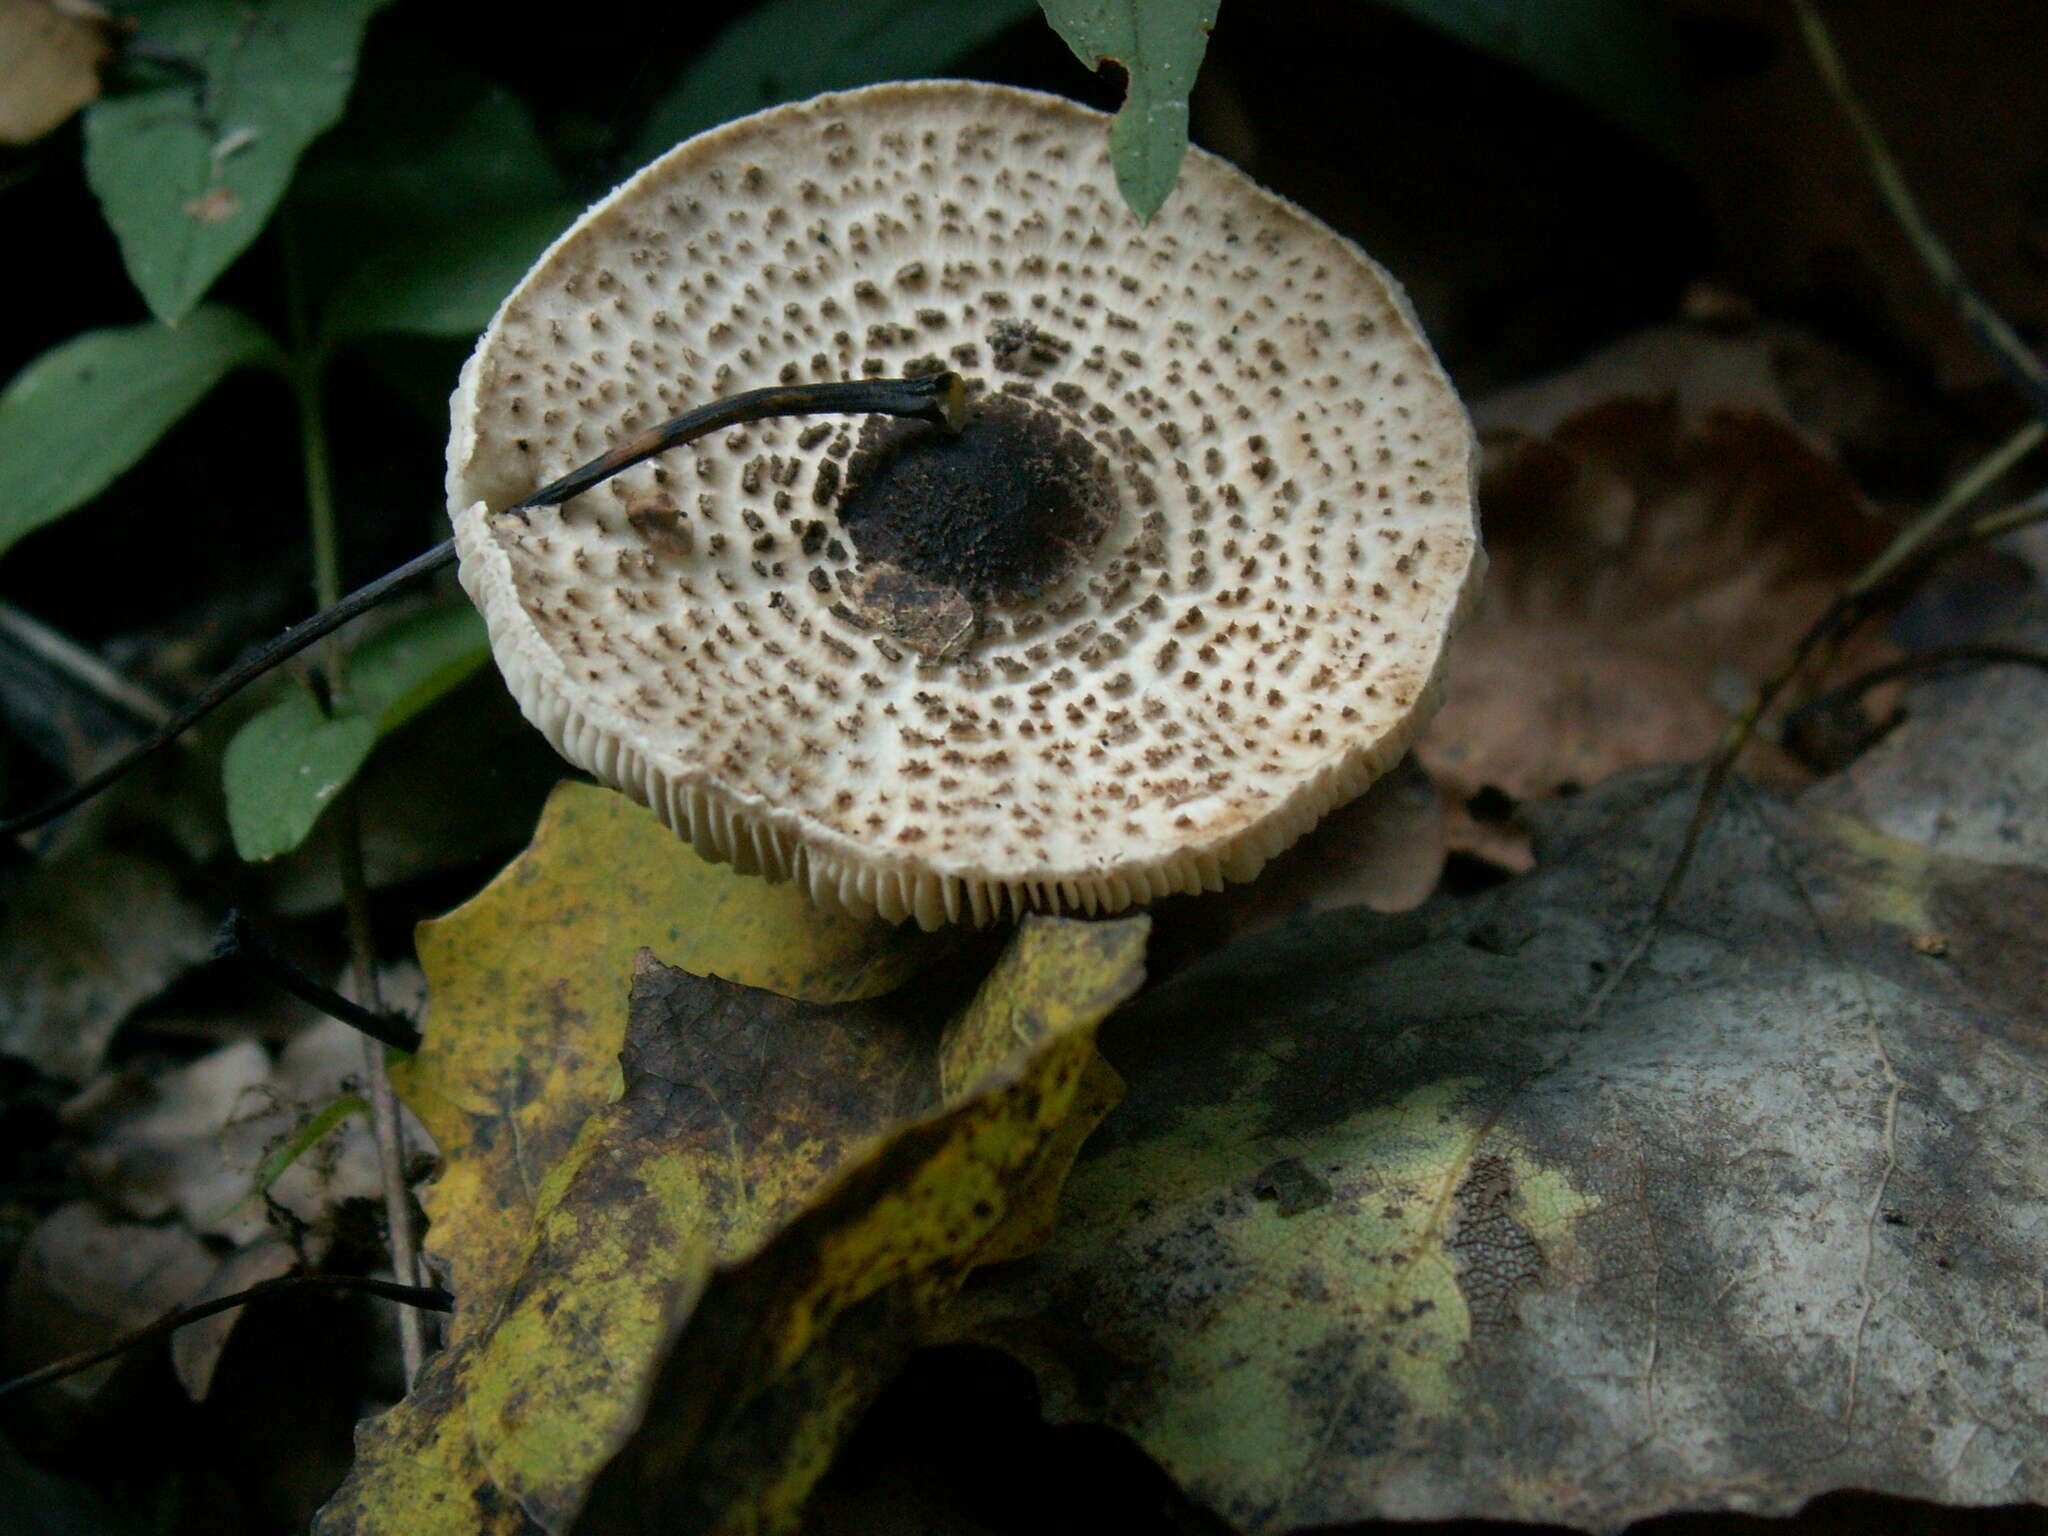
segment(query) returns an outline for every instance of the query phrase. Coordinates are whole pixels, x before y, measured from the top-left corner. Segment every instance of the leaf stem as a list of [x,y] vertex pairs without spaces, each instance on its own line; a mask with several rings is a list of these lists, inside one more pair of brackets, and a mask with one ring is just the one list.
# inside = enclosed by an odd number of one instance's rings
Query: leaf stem
[[[317,341],[296,221],[288,204],[278,222],[286,289],[289,354],[288,378],[293,392],[299,431],[313,561],[313,583],[316,606],[324,611],[341,600],[339,537],[330,454],[325,422],[323,377],[327,359],[324,347]],[[339,666],[323,665],[330,688],[341,681]]]
[[319,358],[300,353],[295,356],[292,380],[299,418],[314,566],[313,579],[315,602],[320,609],[330,608],[341,599],[339,540],[330,461],[324,418],[324,392],[320,375],[323,365]]

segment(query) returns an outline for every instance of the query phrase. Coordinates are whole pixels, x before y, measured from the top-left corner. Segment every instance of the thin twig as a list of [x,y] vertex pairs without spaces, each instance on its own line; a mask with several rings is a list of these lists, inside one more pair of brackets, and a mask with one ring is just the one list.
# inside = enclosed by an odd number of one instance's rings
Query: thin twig
[[[563,501],[638,460],[727,427],[772,417],[820,414],[888,414],[932,421],[954,431],[962,423],[964,387],[957,374],[945,373],[913,379],[864,380],[756,390],[711,403],[633,439],[504,510],[515,513]],[[14,836],[41,826],[90,799],[167,746],[220,705],[292,657],[388,599],[392,593],[455,562],[456,552],[452,538],[370,583],[256,651],[214,681],[144,744],[68,791],[30,812],[0,822],[0,837]]]
[[725,428],[770,418],[819,414],[880,414],[927,421],[957,432],[965,420],[965,385],[960,375],[950,371],[916,377],[836,381],[755,389],[713,401],[641,432],[503,510],[509,515],[563,503],[642,460]]
[[89,650],[10,602],[0,601],[0,632],[84,690],[145,726],[160,726],[172,716],[170,707],[140,686],[123,677]]
[[1973,499],[2044,438],[2031,423],[1956,480],[1928,512],[1903,529],[1809,627],[1782,662],[1761,683],[1708,762],[1690,820],[1640,936],[1619,965],[1611,971],[1589,1007],[1596,1013],[1653,946],[1684,882],[1735,763],[1762,718],[1825,642],[1845,639],[1948,555],[2048,513],[2048,491],[1968,524],[1958,533],[1947,532]]
[[1825,671],[1842,644],[1863,623],[1904,593],[1937,563],[1960,550],[1982,542],[2030,519],[2020,514],[2025,502],[1996,514],[1952,532],[1968,508],[2048,438],[2048,423],[2030,421],[1959,476],[1928,508],[1906,526],[1833,600],[1763,686],[1768,693],[1739,724],[1741,738],[1732,749],[1738,753],[1766,710],[1802,671]]
[[237,959],[249,962],[286,991],[384,1045],[412,1055],[421,1047],[421,1035],[411,1020],[394,1011],[369,1008],[326,985],[278,953],[265,934],[239,910],[230,910],[216,935],[211,955],[214,960]]
[[2030,496],[2000,511],[1972,521],[1961,534],[1950,536],[1955,545],[1983,543],[2025,526],[2048,519],[2048,486]]
[[2048,368],[2009,324],[1968,281],[1950,249],[1925,218],[1880,130],[1853,88],[1827,25],[1811,0],[1792,0],[1800,31],[1818,72],[1857,136],[1878,192],[1918,255],[1956,309],[1968,329],[1985,345],[2037,411],[2048,418]]
[[2048,422],[2029,421],[1955,480],[1919,517],[1910,522],[1836,600],[1838,604],[1856,599],[1891,579],[1900,568],[1933,544],[1960,515],[2048,438]]
[[423,1310],[442,1312],[452,1310],[452,1296],[441,1288],[399,1284],[371,1277],[340,1275],[304,1274],[267,1280],[240,1291],[173,1312],[101,1348],[77,1353],[0,1384],[0,1400],[84,1371],[184,1326],[253,1301],[259,1301],[296,1290],[321,1288],[361,1292]]
[[[366,1081],[380,1168],[390,1252],[394,1273],[403,1284],[418,1284],[418,1242],[406,1174],[407,1163],[403,1126],[382,1050],[375,1041],[363,1041]],[[351,788],[335,808],[336,841],[350,944],[353,986],[359,1003],[372,1014],[385,1012],[375,954],[361,846],[360,801]],[[400,1340],[407,1387],[416,1379],[425,1358],[425,1340],[420,1318],[412,1312],[400,1315]]]
[[388,599],[393,593],[455,562],[455,548],[451,539],[368,584],[335,605],[301,622],[221,674],[140,746],[40,807],[0,822],[0,836],[13,836],[39,827],[92,798],[172,743],[215,709],[295,655]]
[[2048,652],[1995,644],[1969,644],[1936,648],[1914,654],[1870,670],[1802,705],[1802,712],[1822,713],[1860,700],[1867,693],[1888,682],[1922,673],[1973,669],[1985,666],[2008,665],[2048,671]]

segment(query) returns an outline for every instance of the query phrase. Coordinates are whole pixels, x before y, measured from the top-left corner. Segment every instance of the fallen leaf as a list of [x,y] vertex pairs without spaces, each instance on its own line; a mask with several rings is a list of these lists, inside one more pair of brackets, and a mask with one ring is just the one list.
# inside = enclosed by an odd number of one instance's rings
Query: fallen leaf
[[814,1002],[848,1001],[889,992],[940,952],[947,941],[817,911],[794,885],[775,886],[701,859],[643,808],[607,789],[564,782],[550,799],[528,849],[467,905],[419,928],[417,945],[431,1000],[423,1050],[393,1068],[393,1080],[440,1150],[443,1171],[423,1192],[431,1249],[450,1267],[458,1300],[450,1336],[458,1340],[473,1322],[479,1300],[500,1293],[528,1243],[542,1184],[595,1112],[617,1095],[633,957],[643,946],[668,963]]
[[248,1172],[231,1168],[223,1154],[223,1138],[236,1118],[268,1108],[272,1064],[261,1044],[245,1038],[180,1068],[164,1071],[129,1086],[140,1102],[126,1103],[122,1094],[104,1109],[101,1095],[90,1092],[66,1113],[67,1121],[91,1142],[80,1155],[81,1167],[102,1199],[129,1217],[150,1222],[180,1215],[191,1230],[242,1243],[261,1237],[266,1225],[262,1209],[247,1207]]
[[616,1506],[676,1501],[736,1529],[787,1530],[857,1412],[908,1350],[924,1320],[974,1264],[1019,1251],[1021,1231],[1036,1228],[1078,1143],[1113,1101],[1093,1060],[1093,1026],[1139,983],[1146,921],[1095,924],[1033,918],[942,1036],[943,988],[835,1005],[806,1004],[638,959],[621,1097],[596,1111],[541,1191],[528,1247],[498,1293],[467,1297],[472,1326],[428,1366],[412,1397],[364,1431],[355,1470],[315,1528],[328,1534],[404,1526],[419,1533],[563,1529],[576,1519],[594,1475],[615,1455],[585,1529],[613,1526]]
[[[185,1294],[159,1293],[163,1310],[191,1305],[322,1260],[330,1248],[339,1211],[346,1202],[379,1200],[384,1187],[367,1113],[337,1117],[312,1138],[304,1135],[332,1104],[352,1098],[364,1071],[363,1037],[339,1020],[325,1019],[295,1034],[275,1059],[255,1040],[242,1039],[178,1068],[106,1075],[64,1108],[62,1117],[73,1134],[86,1141],[77,1161],[100,1203],[123,1216],[234,1245],[209,1261]],[[218,1359],[244,1310],[237,1308],[178,1331],[170,1342],[174,1370],[192,1398],[205,1397]],[[384,977],[386,996],[402,1001],[418,993],[418,973],[394,966]]]
[[1410,910],[1434,893],[1445,868],[1450,812],[1435,784],[1410,755],[1357,799],[1333,811],[1291,847],[1271,859],[1255,880],[1206,893],[1169,899],[1152,907],[1157,925],[1149,967],[1154,979],[1177,970],[1184,961],[1207,957],[1226,944],[1310,914],[1355,905],[1386,913]]
[[24,1058],[50,1077],[79,1082],[91,1076],[117,1028],[128,1014],[208,955],[215,920],[183,893],[169,872],[153,861],[114,851],[95,849],[17,874],[0,914],[0,1052]]
[[573,1531],[625,1535],[654,1528],[772,1534],[796,1529],[809,1493],[855,1422],[975,1267],[1021,1256],[1049,1234],[1048,1215],[1081,1144],[1119,1099],[1122,1086],[1094,1049],[1095,1028],[1141,981],[1148,920],[1141,916],[1107,923],[1027,917],[1005,955],[939,1044],[942,1109],[894,1132],[760,1250],[715,1273],[666,1347],[638,1428],[600,1474]]
[[[36,1225],[16,1261],[6,1289],[0,1373],[11,1377],[74,1353],[102,1347],[183,1304],[206,1280],[215,1263],[200,1239],[181,1227],[113,1221],[89,1202],[74,1201],[59,1207]],[[94,1396],[119,1365],[112,1361],[53,1383],[51,1390],[80,1401]]]
[[1387,914],[1417,907],[1434,892],[1445,862],[1444,804],[1436,787],[1411,756],[1374,784],[1364,796],[1330,814],[1298,843],[1271,860],[1256,881],[1217,894],[1226,898],[1241,892],[1245,911],[1237,935],[1318,912],[1356,905]]
[[[2048,742],[2040,724],[2048,715],[2048,677],[2036,668],[1993,665],[1963,676],[1929,678],[1908,688],[1901,702],[1904,720],[1861,758],[1811,792],[1812,802],[1849,813],[1890,834],[1952,856],[2048,868]],[[2037,650],[2048,644],[2048,595],[2038,591],[2027,608],[1991,640]]]
[[0,55],[9,62],[0,78],[0,144],[25,145],[52,131],[99,94],[99,68],[110,52],[110,22],[105,12],[80,0],[0,0]]
[[[1781,1515],[1832,1488],[1864,1488],[1964,1506],[2048,1498],[2038,1407],[2048,1392],[2048,1320],[2039,1280],[2048,1264],[2047,1039],[2039,1020],[2048,874],[1947,857],[1830,816],[1744,793],[1709,835],[1661,942],[1600,1007],[1598,989],[1629,950],[1693,805],[1687,778],[1638,774],[1549,809],[1538,871],[1478,899],[1440,902],[1398,919],[1337,912],[1234,947],[1142,999],[1102,1042],[1132,1090],[1074,1169],[1051,1245],[1023,1264],[977,1277],[954,1310],[959,1335],[1009,1350],[1036,1370],[1051,1416],[1121,1429],[1214,1512],[1251,1535],[1369,1520],[1531,1520],[1605,1532],[1679,1508]],[[1916,954],[1908,935],[1935,928],[1949,939],[1946,959]]]
[[[250,1105],[232,1126],[224,1158],[237,1180],[242,1204],[278,1206],[291,1216],[316,1254],[332,1229],[337,1208],[347,1201],[382,1198],[383,1182],[374,1137],[367,1114],[343,1117],[271,1179],[259,1198],[252,1200],[258,1175],[281,1146],[340,1099],[363,1090],[365,1037],[338,1020],[324,1019],[288,1042],[277,1058],[269,1094],[259,1113]],[[380,989],[389,1007],[416,1014],[424,986],[417,971],[407,964],[380,967]],[[422,1147],[425,1133],[402,1105],[408,1146]]]
[[[1423,764],[1459,806],[1488,790],[1515,804],[1594,784],[1625,768],[1699,758],[1713,751],[1753,690],[1888,536],[1842,468],[1789,420],[1793,409],[1767,365],[1721,338],[1672,332],[1593,360],[1583,371],[1480,408],[1487,446],[1481,496],[1490,566],[1477,614],[1455,640],[1444,706],[1416,749]],[[1517,868],[1527,864],[1502,815],[1453,823],[1454,844]],[[1768,729],[1742,761],[1747,770],[1798,783],[1807,775],[1771,743]],[[1894,654],[1879,640],[1865,639],[1837,660],[1831,677],[1845,676]],[[1845,406],[1815,413],[1843,422],[1858,418]]]
[[1672,401],[1683,423],[1695,427],[1720,414],[1761,415],[1790,429],[1831,459],[1850,449],[1866,452],[1875,436],[1898,429],[1900,416],[1915,408],[1863,358],[1797,327],[1758,320],[1740,310],[1727,322],[1715,316],[1715,305],[1741,304],[1739,296],[1698,287],[1687,296],[1688,307],[1706,313],[1699,323],[1654,326],[1619,339],[1561,372],[1489,394],[1473,404],[1474,424],[1483,435],[1554,436],[1584,413],[1619,400]]
[[[65,1110],[65,1120],[88,1144],[78,1158],[99,1199],[128,1216],[152,1221],[175,1217],[194,1232],[241,1246],[259,1242],[272,1230],[268,1206],[280,1207],[297,1223],[300,1249],[315,1260],[324,1253],[337,1207],[347,1201],[378,1197],[383,1189],[373,1139],[362,1118],[341,1120],[257,1190],[259,1175],[280,1147],[336,1100],[357,1090],[364,1070],[363,1036],[339,1020],[324,1019],[294,1036],[275,1060],[255,1040],[240,1040],[178,1068],[151,1073],[146,1079],[98,1085]],[[417,977],[395,967],[384,979],[388,997],[417,992]]]
[[[189,1398],[196,1402],[206,1399],[222,1354],[245,1309],[238,1306],[185,1325],[170,1336],[169,1347],[173,1369]],[[291,1273],[300,1261],[291,1244],[280,1234],[270,1235],[222,1257],[205,1283],[178,1305],[194,1306]]]

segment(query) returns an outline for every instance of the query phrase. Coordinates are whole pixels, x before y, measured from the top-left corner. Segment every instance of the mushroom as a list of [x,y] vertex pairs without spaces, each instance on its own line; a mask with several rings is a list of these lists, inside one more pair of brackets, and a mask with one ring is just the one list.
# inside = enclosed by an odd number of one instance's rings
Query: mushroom
[[[454,399],[447,485],[463,584],[487,620],[496,661],[524,711],[570,761],[642,802],[706,856],[802,884],[819,903],[932,927],[1038,910],[1096,913],[1245,878],[1399,758],[1436,700],[1447,640],[1480,570],[1468,420],[1396,284],[1354,245],[1215,157],[1191,151],[1174,197],[1145,225],[1118,201],[1102,115],[1053,96],[982,84],[922,81],[827,95],[736,121],[685,142],[598,203],[542,257],[479,340]],[[744,388],[948,370],[967,378],[965,427],[825,416],[754,423],[650,460],[555,508],[501,515],[536,486],[686,406]]]

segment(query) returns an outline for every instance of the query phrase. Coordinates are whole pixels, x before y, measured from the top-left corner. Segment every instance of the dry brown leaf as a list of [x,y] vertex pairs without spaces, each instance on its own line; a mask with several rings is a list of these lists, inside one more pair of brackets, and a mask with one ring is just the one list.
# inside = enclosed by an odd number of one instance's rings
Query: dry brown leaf
[[[189,1397],[197,1402],[207,1396],[224,1349],[246,1308],[236,1307],[190,1323],[172,1334],[169,1346],[173,1369]],[[279,1234],[271,1234],[237,1250],[220,1260],[205,1283],[180,1305],[192,1306],[289,1274],[299,1263],[292,1244]]]
[[99,68],[110,51],[111,21],[103,10],[79,0],[0,0],[0,59],[7,61],[0,71],[0,144],[27,144],[53,130],[99,95]]
[[116,1029],[134,1008],[148,1000],[209,953],[215,919],[187,897],[163,865],[129,854],[104,849],[70,856],[18,876],[0,911],[0,1051],[25,1058],[49,1076],[81,1082],[93,1073]]
[[[75,1352],[102,1347],[184,1303],[209,1278],[215,1262],[200,1239],[182,1227],[124,1222],[110,1218],[89,1202],[77,1201],[58,1207],[34,1229],[18,1258],[5,1295],[4,1341],[0,1341],[0,1375],[12,1376]],[[113,1361],[54,1383],[54,1390],[79,1401],[95,1395],[117,1366]]]
[[[1724,338],[1670,331],[1594,359],[1580,373],[1505,396],[1477,413],[1487,427],[1482,509],[1491,565],[1479,612],[1458,638],[1444,707],[1417,750],[1424,765],[1459,805],[1490,789],[1520,803],[1591,785],[1629,767],[1699,758],[1712,750],[1753,689],[1888,536],[1842,468],[1790,421],[1795,411],[1768,368]],[[1526,860],[1497,815],[1453,824],[1452,843],[1515,868]],[[1743,760],[1748,771],[1798,780],[1799,765],[1764,743]],[[1836,664],[1843,674],[1891,654],[1868,640]]]

